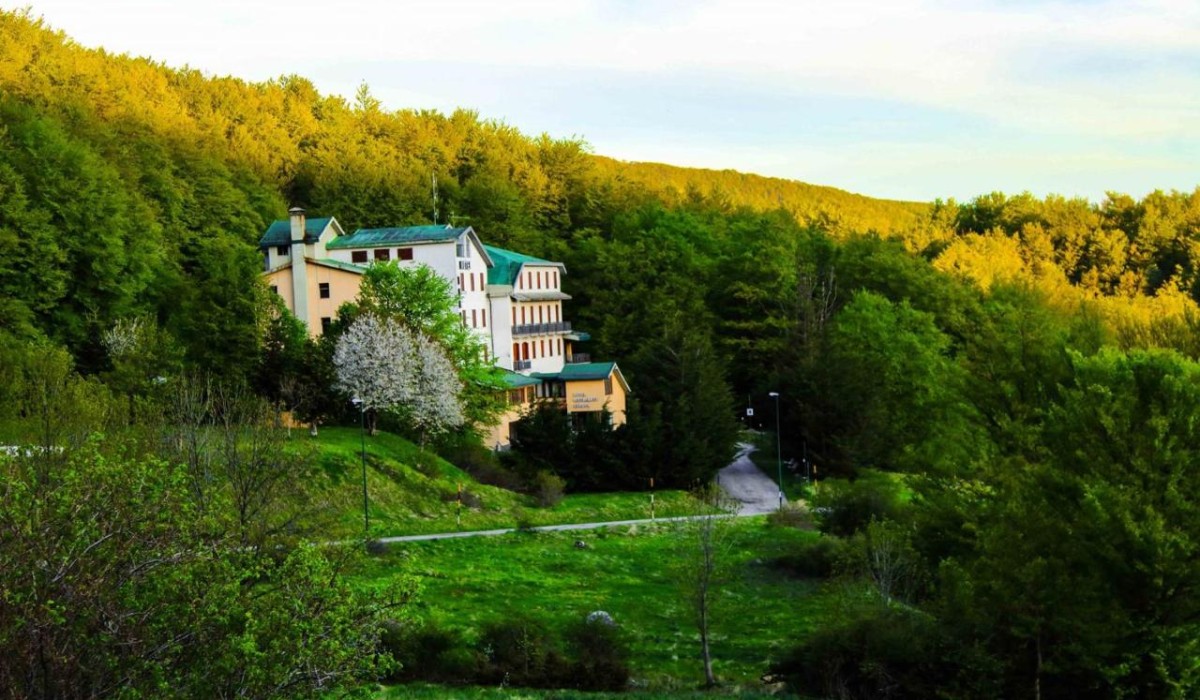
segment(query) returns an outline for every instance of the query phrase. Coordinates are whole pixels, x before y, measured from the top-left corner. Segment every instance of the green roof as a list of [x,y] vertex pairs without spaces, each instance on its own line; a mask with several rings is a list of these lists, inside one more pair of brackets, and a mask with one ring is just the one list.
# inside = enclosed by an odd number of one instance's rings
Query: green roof
[[566,364],[559,373],[533,373],[533,375],[541,379],[549,379],[563,381],[579,381],[604,379],[610,376],[616,367],[616,362],[591,362],[587,363]]
[[425,225],[421,226],[396,227],[369,229],[359,229],[349,235],[336,238],[327,245],[327,249],[385,247],[400,244],[427,243],[455,240],[470,228],[468,227],[455,228],[448,225]]
[[498,285],[514,285],[522,265],[527,264],[557,266],[565,275],[565,267],[560,263],[550,261],[488,245],[483,245],[484,250],[492,260],[493,266],[488,269],[487,284]]
[[503,381],[511,388],[517,388],[538,385],[542,383],[541,379],[536,377],[519,374],[511,371],[505,370],[503,376]]
[[[259,241],[259,247],[264,248],[283,245],[290,245],[291,241],[290,220],[274,220]],[[305,236],[304,241],[307,245],[316,242],[320,234],[328,225],[333,217],[320,217],[318,218],[306,218],[305,223]]]
[[329,267],[343,270],[360,274],[364,273],[368,269],[364,266],[328,258],[309,260],[311,262]]

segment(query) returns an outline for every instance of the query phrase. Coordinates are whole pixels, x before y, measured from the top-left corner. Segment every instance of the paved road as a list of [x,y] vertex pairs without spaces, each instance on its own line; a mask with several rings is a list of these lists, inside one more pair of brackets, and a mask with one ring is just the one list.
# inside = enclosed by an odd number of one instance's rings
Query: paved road
[[[760,515],[774,511],[778,506],[778,490],[774,482],[755,466],[748,456],[755,448],[742,442],[734,461],[719,472],[719,484],[740,504],[736,517]],[[524,531],[545,532],[587,530],[656,523],[678,522],[704,516],[657,518],[540,526],[528,528]],[[378,538],[378,542],[385,544],[440,540],[466,537],[497,536],[519,532],[517,528],[500,529],[386,537]]]
[[738,511],[739,516],[762,514],[773,512],[779,507],[779,489],[774,479],[765,474],[750,460],[749,455],[756,449],[747,443],[739,443],[739,451],[734,461],[719,472],[718,476],[720,484],[728,494],[741,504]]
[[[683,521],[705,516],[685,516],[677,517],[612,521],[555,525],[539,526],[527,528],[523,532],[547,532],[587,530],[646,524],[658,524]],[[496,536],[520,532],[517,528],[500,529],[417,535],[382,537],[375,541],[386,544],[407,542],[439,540],[465,537]],[[759,513],[740,513],[736,516],[755,515]]]

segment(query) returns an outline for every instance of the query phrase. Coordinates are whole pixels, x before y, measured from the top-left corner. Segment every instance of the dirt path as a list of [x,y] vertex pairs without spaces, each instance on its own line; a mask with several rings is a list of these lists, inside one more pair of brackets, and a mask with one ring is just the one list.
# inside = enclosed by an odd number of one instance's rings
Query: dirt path
[[780,492],[775,480],[765,474],[750,460],[749,455],[756,449],[747,443],[739,443],[739,451],[733,462],[718,473],[718,482],[727,493],[741,504],[737,515],[749,515],[769,513],[778,509],[780,501]]

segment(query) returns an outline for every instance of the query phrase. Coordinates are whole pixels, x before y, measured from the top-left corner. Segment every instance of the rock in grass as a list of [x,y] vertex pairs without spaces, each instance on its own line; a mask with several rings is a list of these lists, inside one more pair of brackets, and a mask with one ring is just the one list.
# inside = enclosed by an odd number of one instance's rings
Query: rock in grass
[[610,614],[604,611],[593,611],[587,615],[586,620],[587,624],[597,624],[615,628],[616,623]]
[[575,540],[574,547],[581,550],[590,548],[589,546],[585,541],[581,540]]

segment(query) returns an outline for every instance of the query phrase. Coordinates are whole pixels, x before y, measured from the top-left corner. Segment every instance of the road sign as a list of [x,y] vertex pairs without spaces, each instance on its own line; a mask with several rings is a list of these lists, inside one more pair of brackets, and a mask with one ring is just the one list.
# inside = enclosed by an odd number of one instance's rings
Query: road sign
[[752,408],[747,408],[746,411],[746,416],[749,417],[753,417],[754,415],[754,409]]

